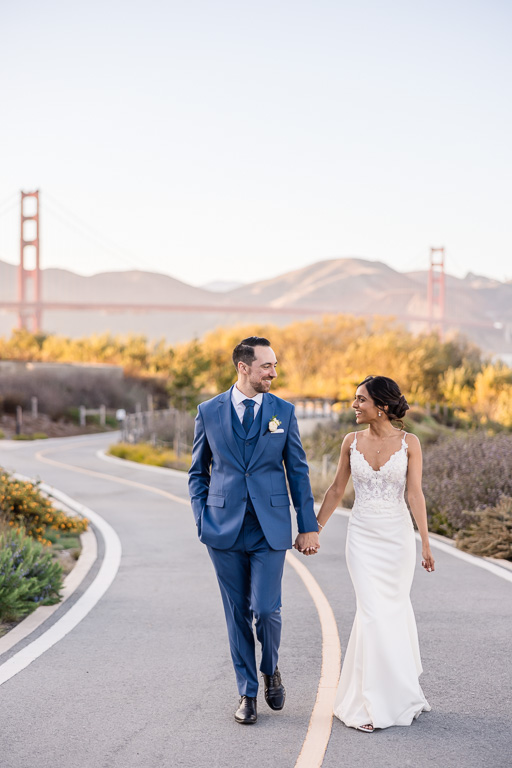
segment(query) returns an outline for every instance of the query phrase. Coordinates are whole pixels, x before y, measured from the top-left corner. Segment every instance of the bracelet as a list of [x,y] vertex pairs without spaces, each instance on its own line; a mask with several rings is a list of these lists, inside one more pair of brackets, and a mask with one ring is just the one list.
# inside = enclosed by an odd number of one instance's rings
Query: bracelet
[[324,527],[324,525],[320,524],[317,519],[317,524],[322,530]]

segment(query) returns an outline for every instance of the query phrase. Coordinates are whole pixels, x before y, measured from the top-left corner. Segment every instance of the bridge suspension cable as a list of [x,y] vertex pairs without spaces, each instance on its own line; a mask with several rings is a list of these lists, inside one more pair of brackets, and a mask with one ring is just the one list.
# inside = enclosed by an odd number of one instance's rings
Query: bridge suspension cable
[[125,266],[128,265],[136,269],[141,269],[140,262],[137,264],[136,257],[124,248],[93,228],[91,225],[70,211],[52,195],[45,191],[45,214],[48,211],[62,222],[66,226],[83,237],[87,239],[94,245],[115,258]]

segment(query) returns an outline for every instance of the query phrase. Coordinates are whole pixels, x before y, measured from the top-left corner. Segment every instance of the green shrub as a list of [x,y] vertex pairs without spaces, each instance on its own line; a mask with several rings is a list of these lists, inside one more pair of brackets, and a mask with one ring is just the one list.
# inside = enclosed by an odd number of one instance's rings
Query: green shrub
[[81,545],[79,535],[75,534],[60,533],[54,529],[47,529],[45,536],[47,540],[51,543],[54,552],[61,550],[71,550],[76,549],[80,550]]
[[49,499],[42,494],[36,484],[16,480],[7,473],[0,470],[0,510],[4,515],[10,525],[16,529],[21,528],[29,535],[41,543],[50,545],[51,543],[46,534],[48,529],[53,529],[63,534],[80,534],[87,530],[88,522],[86,518],[70,517],[54,507]]
[[512,560],[512,497],[503,496],[499,503],[480,512],[471,514],[472,521],[465,530],[459,531],[456,536],[456,544],[458,548],[476,555]]
[[51,552],[45,551],[43,546],[24,534],[23,530],[8,530],[0,534],[0,621],[17,621],[31,612],[40,605],[51,605],[60,601],[60,591],[62,587],[62,569],[59,563],[53,561]]
[[5,437],[4,431],[0,430],[0,439],[4,439]]

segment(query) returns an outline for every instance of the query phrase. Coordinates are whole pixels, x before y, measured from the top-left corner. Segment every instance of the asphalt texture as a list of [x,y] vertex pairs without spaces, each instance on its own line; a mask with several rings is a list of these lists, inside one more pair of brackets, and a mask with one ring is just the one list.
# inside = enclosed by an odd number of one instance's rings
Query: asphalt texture
[[[66,464],[141,483],[187,499],[186,475],[150,473],[142,468],[106,463],[95,454],[114,440],[111,434],[0,447],[0,466],[44,480],[94,510],[111,524],[122,541],[123,553],[118,575],[104,597],[73,631],[21,672],[0,686],[0,768],[170,768],[265,768],[269,766],[293,768],[306,735],[318,685],[321,662],[321,633],[316,609],[299,576],[287,565],[283,583],[283,634],[279,664],[287,690],[286,708],[277,714],[268,709],[260,689],[257,725],[240,727],[232,718],[238,702],[219,590],[206,549],[199,543],[190,508],[140,488],[125,486],[109,480],[42,463],[35,457],[38,450]],[[323,768],[402,768],[436,763],[441,768],[504,768],[512,763],[510,645],[512,604],[510,583],[442,552],[435,552],[437,572],[428,575],[418,566],[413,592],[424,670],[422,685],[432,708],[408,728],[393,728],[371,734],[356,732],[335,721]],[[303,560],[318,581],[333,608],[344,649],[356,607],[344,557],[346,518],[333,517],[321,538],[321,553]]]

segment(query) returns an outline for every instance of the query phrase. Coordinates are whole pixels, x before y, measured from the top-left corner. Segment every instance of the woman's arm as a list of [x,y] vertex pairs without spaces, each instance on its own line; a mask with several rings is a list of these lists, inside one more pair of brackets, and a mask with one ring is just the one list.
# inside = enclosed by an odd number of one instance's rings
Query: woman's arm
[[408,447],[408,461],[407,484],[408,499],[410,508],[420,534],[422,543],[422,565],[428,572],[435,571],[435,562],[431,552],[429,541],[426,507],[424,495],[422,489],[422,455],[420,442],[415,435],[408,434],[406,440]]
[[321,531],[341,501],[348,481],[350,476],[350,448],[354,438],[354,433],[347,434],[342,443],[339,462],[334,480],[327,490],[324,497],[321,507],[317,516],[317,520]]

